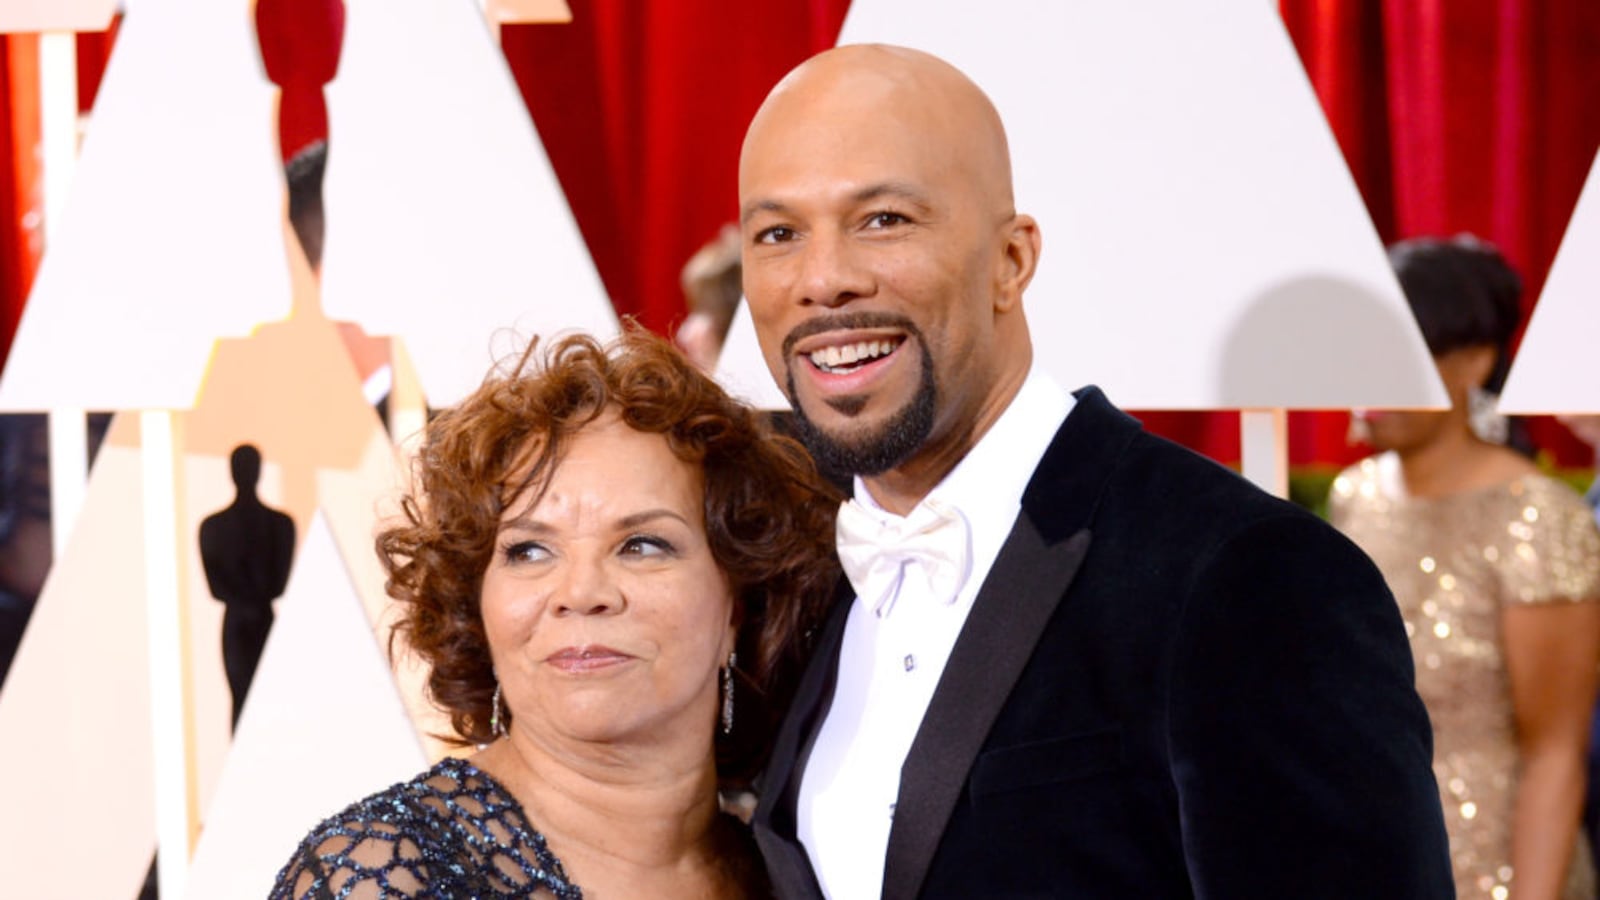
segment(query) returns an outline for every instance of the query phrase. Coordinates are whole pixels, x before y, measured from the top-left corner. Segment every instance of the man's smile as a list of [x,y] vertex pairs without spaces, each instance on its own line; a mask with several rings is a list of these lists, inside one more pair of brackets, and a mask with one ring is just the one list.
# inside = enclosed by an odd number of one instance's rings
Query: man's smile
[[827,374],[847,374],[873,362],[893,354],[905,340],[904,335],[858,338],[848,336],[826,335],[821,337],[825,342],[796,352],[809,360],[814,367]]

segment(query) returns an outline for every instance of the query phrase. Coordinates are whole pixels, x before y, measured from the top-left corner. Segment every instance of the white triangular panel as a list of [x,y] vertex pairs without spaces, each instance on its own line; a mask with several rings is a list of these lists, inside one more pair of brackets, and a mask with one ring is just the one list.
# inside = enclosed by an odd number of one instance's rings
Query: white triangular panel
[[243,710],[231,751],[203,825],[185,892],[189,898],[258,898],[266,894],[278,870],[287,862],[300,839],[318,822],[359,798],[416,774],[427,765],[419,739],[400,700],[386,662],[324,518],[319,513],[306,536]]
[[[322,510],[380,644],[388,648],[392,629],[400,617],[401,605],[386,594],[387,573],[374,549],[374,534],[401,518],[400,499],[406,488],[406,471],[386,435],[377,432],[360,466],[347,471],[324,469],[318,472],[318,492]],[[396,685],[428,758],[437,759],[460,748],[437,737],[454,733],[448,714],[432,703],[426,694],[427,666],[403,639],[396,639],[390,661]]]
[[[49,575],[0,696],[0,770],[15,773],[6,788],[6,815],[0,815],[0,892],[9,897],[72,900],[86,897],[131,898],[137,895],[156,846],[155,805],[143,543],[139,538],[143,528],[140,451],[121,438],[138,424],[119,415],[95,462],[80,517],[63,555]],[[86,827],[95,834],[92,851],[85,846]]]
[[745,300],[741,298],[724,340],[715,371],[715,378],[730,394],[760,409],[773,410],[789,409],[790,405],[783,390],[773,381],[760,349],[750,312]]
[[108,28],[117,6],[117,0],[0,0],[0,32],[93,31],[101,31]]
[[1600,358],[1595,345],[1600,336],[1600,156],[1597,156],[1517,353],[1498,406],[1506,413],[1600,413]]
[[275,137],[275,90],[264,76],[248,0],[127,0],[127,11],[103,81],[61,222],[55,225],[0,385],[0,410],[186,408],[192,405],[215,338],[245,335],[258,322],[283,317],[290,307],[283,227],[284,185]]
[[[1345,165],[1273,5],[1261,1],[1194,4],[1188,0],[996,0],[979,8],[964,0],[855,0],[843,27],[840,43],[881,41],[924,49],[953,62],[988,92],[1009,128],[1019,210],[1036,215],[1043,233],[1043,260],[1025,301],[1039,363],[1066,384],[1099,383],[1116,402],[1132,408],[1308,408],[1445,406],[1446,396]],[[1016,28],[979,27],[995,21],[1018,23]]]
[[329,87],[330,137],[326,190],[327,224],[322,296],[330,317],[359,321],[368,333],[402,337],[432,406],[451,405],[479,384],[496,355],[510,351],[510,342],[495,343],[492,336],[503,329],[524,338],[578,328],[607,338],[618,330],[615,314],[501,53],[494,45],[481,12],[473,0],[346,0],[347,22],[339,75]]

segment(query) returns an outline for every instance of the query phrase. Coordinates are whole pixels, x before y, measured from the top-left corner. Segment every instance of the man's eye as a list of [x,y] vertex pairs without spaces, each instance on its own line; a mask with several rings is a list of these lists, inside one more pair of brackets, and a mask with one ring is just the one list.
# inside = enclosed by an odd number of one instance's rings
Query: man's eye
[[675,547],[668,541],[663,538],[652,535],[634,535],[626,539],[619,548],[619,553],[624,556],[647,557],[657,557],[675,553]]
[[793,239],[795,235],[793,229],[783,226],[775,226],[759,231],[754,238],[757,244],[773,244],[786,242]]
[[506,544],[503,549],[503,555],[506,561],[510,563],[542,561],[551,557],[550,550],[538,542],[530,541],[519,541]]
[[866,225],[870,228],[885,228],[908,223],[909,219],[899,213],[885,211],[875,213],[869,217]]

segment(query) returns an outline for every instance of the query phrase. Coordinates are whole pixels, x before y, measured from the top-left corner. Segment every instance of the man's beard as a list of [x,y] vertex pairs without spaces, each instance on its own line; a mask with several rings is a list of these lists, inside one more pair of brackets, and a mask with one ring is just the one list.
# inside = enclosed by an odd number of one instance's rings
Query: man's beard
[[[870,432],[847,438],[825,433],[808,417],[798,398],[792,368],[787,376],[787,393],[793,410],[796,433],[825,472],[853,475],[876,475],[894,468],[909,458],[922,447],[932,430],[939,395],[928,345],[920,332],[910,325],[908,340],[916,340],[921,357],[920,382],[913,398],[884,424]],[[865,404],[861,398],[849,397],[828,404],[845,415],[854,415]]]

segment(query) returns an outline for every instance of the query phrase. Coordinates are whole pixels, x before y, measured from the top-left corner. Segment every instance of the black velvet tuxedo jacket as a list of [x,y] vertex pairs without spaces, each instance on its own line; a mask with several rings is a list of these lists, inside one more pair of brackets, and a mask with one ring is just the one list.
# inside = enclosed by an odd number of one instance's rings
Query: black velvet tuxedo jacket
[[[1362,553],[1315,516],[1256,489],[1233,472],[1155,437],[1088,387],[1058,431],[1027,487],[1018,519],[979,592],[904,764],[886,859],[883,898],[1332,898],[1374,900],[1454,897],[1426,713],[1414,690],[1412,659],[1397,608],[1379,573]],[[836,689],[834,679],[850,592],[845,585],[776,742],[753,825],[778,893],[784,899],[822,896],[796,833],[796,797],[804,760]]]

